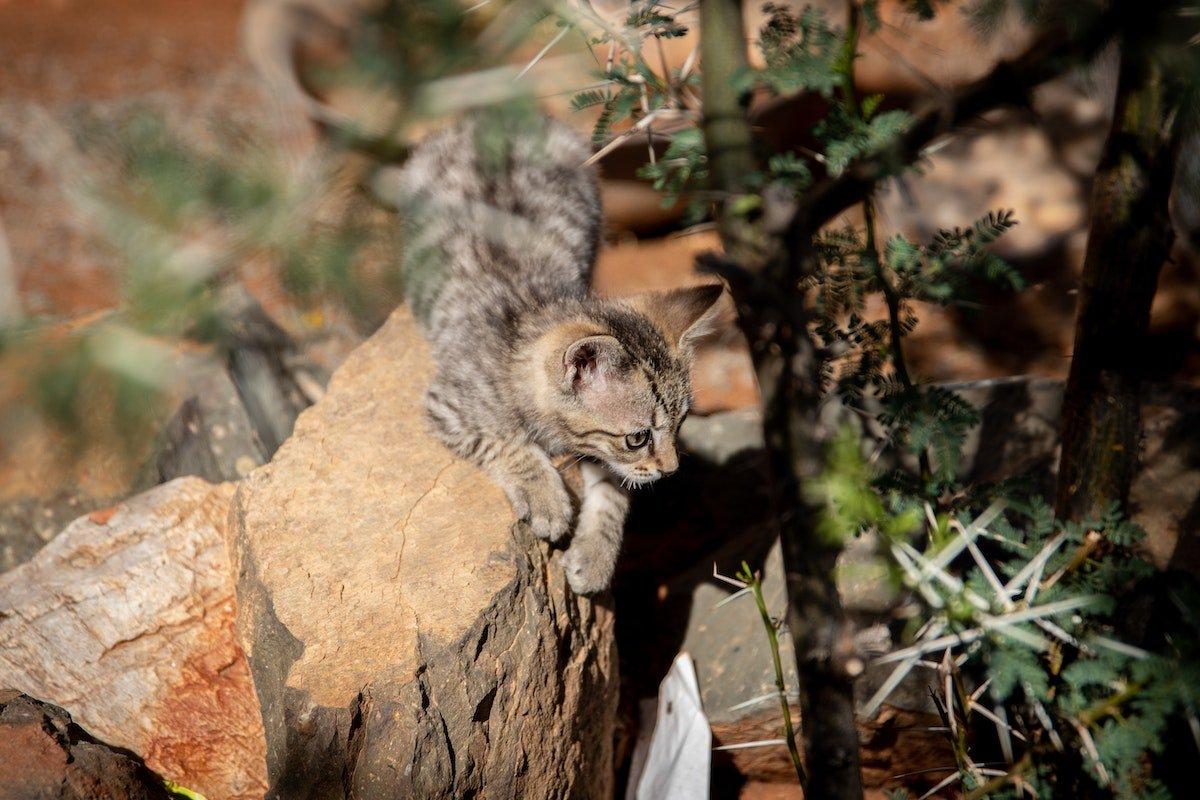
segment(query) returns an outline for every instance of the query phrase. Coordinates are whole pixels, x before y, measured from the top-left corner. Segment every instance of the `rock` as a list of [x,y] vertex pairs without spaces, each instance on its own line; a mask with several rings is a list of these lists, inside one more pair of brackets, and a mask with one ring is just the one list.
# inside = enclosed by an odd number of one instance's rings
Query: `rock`
[[112,745],[137,753],[155,771],[214,800],[260,797],[265,789],[265,743],[248,665],[235,633],[235,594],[224,536],[232,485],[212,485],[196,478],[182,478],[137,496],[119,506],[78,518],[29,562],[0,577],[0,683],[65,708],[81,726]]
[[[214,482],[237,480],[267,460],[290,431],[299,412],[321,393],[328,377],[324,369],[309,359],[245,291],[233,286],[222,295],[227,335],[219,348],[180,341],[156,353],[163,362],[154,372],[160,395],[142,397],[149,411],[135,435],[113,421],[113,408],[101,401],[85,403],[86,415],[80,423],[82,439],[67,436],[17,403],[12,422],[0,415],[0,573],[25,561],[79,514],[112,505],[139,491],[187,474]],[[101,339],[113,321],[101,314],[93,323],[63,324],[45,333],[47,338],[65,335],[78,327],[89,340]],[[0,375],[36,374],[37,367],[15,356],[0,360]],[[7,411],[4,394],[0,391],[0,407]]]
[[71,720],[71,716],[61,709],[10,690],[1,690],[0,695],[0,800],[166,800],[169,796],[163,781],[136,758],[98,741]]
[[270,459],[291,430],[299,413],[321,394],[329,376],[322,369],[304,358],[291,338],[245,289],[235,285],[222,292],[223,341],[219,347],[198,354],[184,353],[177,411],[163,428],[138,486],[144,488],[185,475],[195,475],[213,482],[237,480]]
[[271,453],[265,448],[234,380],[224,362],[210,353],[186,355],[180,362],[184,378],[175,412],[163,427],[135,485],[136,489],[146,489],[175,478],[191,475],[213,482],[234,481],[266,461]]
[[[252,425],[256,441],[265,460],[269,459],[291,432],[298,414],[316,398],[305,394],[304,385],[314,386],[319,396],[329,377],[311,365],[306,365],[312,374],[299,367],[303,360],[295,344],[284,330],[270,318],[259,304],[242,287],[232,287],[222,299],[229,339],[225,344],[225,360],[229,374]],[[308,384],[302,382],[307,376]]]
[[73,487],[51,492],[41,497],[33,497],[22,494],[10,499],[0,499],[0,574],[26,561],[61,531],[63,527],[82,512],[104,504],[86,492]]
[[612,745],[617,683],[612,613],[607,602],[575,597],[566,587],[558,563],[515,522],[504,496],[481,472],[452,456],[427,431],[420,403],[433,367],[407,310],[401,309],[337,370],[323,399],[300,416],[292,436],[268,463],[239,485],[231,518],[239,603],[239,629],[250,660],[267,736],[271,795],[290,798],[377,797],[455,798],[482,792],[494,798],[608,797],[612,789]]

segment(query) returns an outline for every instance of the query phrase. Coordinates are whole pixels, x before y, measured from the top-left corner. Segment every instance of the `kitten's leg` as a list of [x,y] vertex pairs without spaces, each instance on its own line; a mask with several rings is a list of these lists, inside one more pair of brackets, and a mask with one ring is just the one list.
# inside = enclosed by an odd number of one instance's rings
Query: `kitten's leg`
[[577,594],[590,594],[606,589],[611,581],[622,542],[625,521],[630,501],[629,495],[601,465],[585,461],[580,465],[584,484],[583,497],[575,532],[563,557],[564,570],[569,584]]
[[534,444],[516,445],[498,439],[482,440],[479,447],[482,457],[480,464],[504,490],[517,516],[528,521],[535,536],[555,542],[569,530],[573,512],[571,500],[559,473],[543,450]]
[[504,438],[480,431],[467,423],[454,405],[446,400],[434,387],[426,395],[426,409],[435,431],[446,446],[458,455],[484,469],[505,492],[518,518],[528,521],[534,534],[540,538],[556,541],[569,530],[573,512],[571,500],[559,473],[545,452],[537,445],[523,441],[518,434]]

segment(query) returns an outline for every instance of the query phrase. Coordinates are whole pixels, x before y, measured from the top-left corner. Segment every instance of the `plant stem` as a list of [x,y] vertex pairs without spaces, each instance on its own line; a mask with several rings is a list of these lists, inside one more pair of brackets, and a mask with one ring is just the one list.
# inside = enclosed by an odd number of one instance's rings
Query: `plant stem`
[[1136,697],[1143,687],[1139,681],[1129,684],[1114,694],[1102,699],[1080,712],[1077,716],[1078,722],[1086,727],[1089,727],[1108,716],[1117,714],[1123,704]]
[[807,778],[795,740],[795,734],[786,693],[786,688],[776,626],[769,614],[765,603],[760,576],[750,571],[748,565],[743,563],[744,574],[740,576],[749,586],[755,599],[768,640],[773,659],[775,683],[780,703],[784,726],[785,737],[793,765],[802,789],[807,793]]
[[770,470],[770,499],[778,525],[788,594],[788,624],[794,646],[800,694],[801,718],[809,795],[824,800],[862,800],[861,758],[854,704],[854,677],[862,670],[853,644],[853,625],[846,617],[833,575],[841,541],[831,541],[816,529],[823,508],[804,490],[823,470],[824,442],[828,435],[819,418],[822,358],[810,336],[801,277],[816,266],[812,231],[784,237],[758,229],[743,216],[732,213],[730,200],[744,193],[755,167],[750,124],[734,81],[746,66],[746,42],[739,0],[701,0],[701,52],[703,60],[704,133],[713,190],[727,198],[718,210],[718,228],[728,257],[701,256],[700,264],[728,278],[738,309],[739,323],[749,342],[762,396],[764,443]]
[[[902,300],[886,275],[878,248],[876,233],[875,192],[873,188],[865,193],[862,201],[865,224],[865,256],[879,285],[887,307],[891,353],[894,371],[909,395],[915,395],[918,391],[908,371],[902,341],[904,334],[901,322]],[[843,67],[841,90],[848,111],[860,121],[866,122],[862,105],[855,88],[855,65],[861,28],[861,10],[856,0],[849,0],[846,39],[842,57]],[[928,447],[923,447],[918,455],[920,477],[922,488],[927,487],[932,478],[931,460]]]
[[[863,209],[866,231],[866,254],[884,298],[888,313],[889,333],[893,367],[907,393],[914,396],[918,391],[907,367],[902,341],[904,334],[901,322],[902,301],[885,273],[876,242],[874,196],[872,192],[863,200]],[[926,487],[932,479],[931,460],[928,447],[923,447],[918,454],[918,462],[922,487]]]
[[1012,765],[1006,774],[992,777],[991,779],[965,794],[963,800],[981,800],[1022,774],[1032,766],[1031,754],[1027,753],[1018,761]]

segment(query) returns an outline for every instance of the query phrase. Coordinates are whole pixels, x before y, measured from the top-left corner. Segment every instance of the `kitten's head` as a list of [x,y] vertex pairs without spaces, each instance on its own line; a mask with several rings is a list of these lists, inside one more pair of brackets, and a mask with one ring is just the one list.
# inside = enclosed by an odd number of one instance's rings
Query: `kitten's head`
[[708,285],[663,292],[646,294],[598,305],[588,334],[570,337],[557,364],[557,415],[564,427],[563,435],[575,452],[600,460],[629,485],[643,485],[678,469],[677,433],[691,406],[690,370],[695,339],[707,331],[723,287]]

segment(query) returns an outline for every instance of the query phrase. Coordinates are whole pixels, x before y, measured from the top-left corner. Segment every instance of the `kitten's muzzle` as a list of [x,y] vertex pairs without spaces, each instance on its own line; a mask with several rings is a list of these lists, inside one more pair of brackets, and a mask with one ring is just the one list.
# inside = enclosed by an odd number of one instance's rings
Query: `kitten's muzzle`
[[673,448],[662,448],[655,456],[653,460],[653,471],[658,472],[660,476],[667,476],[672,474],[678,470],[679,465],[679,461],[677,453]]

